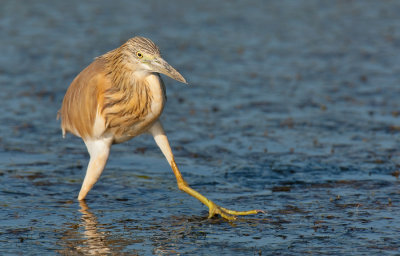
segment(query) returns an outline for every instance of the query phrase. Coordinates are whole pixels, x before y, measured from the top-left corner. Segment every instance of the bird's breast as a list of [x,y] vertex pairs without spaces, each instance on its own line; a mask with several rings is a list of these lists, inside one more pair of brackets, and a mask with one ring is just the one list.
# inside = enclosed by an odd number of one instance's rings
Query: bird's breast
[[158,119],[162,112],[165,104],[166,95],[165,94],[165,90],[163,82],[158,74],[152,74],[146,77],[146,78],[151,96],[151,101],[150,105],[151,109],[150,113],[149,118],[154,118]]
[[165,102],[165,92],[164,85],[158,74],[150,74],[139,81],[135,81],[135,83],[121,91],[115,91],[105,97],[105,107],[103,111],[103,115],[107,129],[107,134],[111,134],[114,138],[114,143],[120,143],[130,139],[147,131],[150,127],[159,117],[163,110]]

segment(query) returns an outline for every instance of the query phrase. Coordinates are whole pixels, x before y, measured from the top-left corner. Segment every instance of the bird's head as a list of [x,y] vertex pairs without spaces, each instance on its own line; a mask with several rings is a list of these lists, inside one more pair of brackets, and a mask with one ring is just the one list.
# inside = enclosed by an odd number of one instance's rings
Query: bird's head
[[126,49],[129,53],[130,57],[130,61],[132,61],[135,68],[136,72],[141,73],[141,72],[145,73],[152,72],[160,73],[168,76],[178,81],[183,83],[187,83],[184,77],[161,57],[160,51],[156,44],[149,39],[142,37],[135,37],[130,39],[125,43]]

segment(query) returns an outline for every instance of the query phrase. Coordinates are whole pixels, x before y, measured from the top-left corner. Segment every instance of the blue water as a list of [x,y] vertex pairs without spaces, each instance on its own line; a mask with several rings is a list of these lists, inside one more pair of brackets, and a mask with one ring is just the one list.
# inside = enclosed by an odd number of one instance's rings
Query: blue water
[[[399,219],[400,123],[399,49],[400,45],[400,1],[194,1],[19,1],[3,0],[0,6],[0,202],[0,255],[307,255],[399,255]],[[116,47],[135,35],[147,36],[159,45],[165,59],[182,73],[191,85],[187,86],[164,77],[167,88],[168,101],[162,120],[183,175],[193,187],[225,207],[241,210],[264,209],[268,213],[245,217],[231,223],[218,218],[207,220],[207,207],[178,190],[173,173],[151,137],[146,134],[126,143],[114,146],[106,169],[84,204],[76,200],[89,157],[82,141],[70,135],[63,139],[56,116],[66,90],[73,78],[96,57]]]

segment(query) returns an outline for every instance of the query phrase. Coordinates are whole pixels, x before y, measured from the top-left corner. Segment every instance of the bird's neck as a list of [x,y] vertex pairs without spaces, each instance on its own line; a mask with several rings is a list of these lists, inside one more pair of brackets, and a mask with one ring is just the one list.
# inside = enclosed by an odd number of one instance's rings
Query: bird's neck
[[110,85],[105,91],[103,96],[104,103],[101,111],[106,123],[106,127],[113,130],[113,134],[118,137],[124,137],[123,134],[132,133],[133,135],[132,129],[139,121],[143,121],[148,115],[148,113],[152,111],[151,107],[152,99],[151,89],[146,79],[146,77],[136,76],[137,71],[129,62],[129,55],[127,55],[118,49],[117,49],[99,57],[104,61],[106,74],[110,80]]
[[121,89],[126,89],[131,86],[137,84],[142,77],[141,75],[137,76],[138,72],[135,68],[129,61],[130,56],[121,48],[118,48],[105,54],[99,57],[105,61],[105,66],[107,75],[111,80],[114,87]]

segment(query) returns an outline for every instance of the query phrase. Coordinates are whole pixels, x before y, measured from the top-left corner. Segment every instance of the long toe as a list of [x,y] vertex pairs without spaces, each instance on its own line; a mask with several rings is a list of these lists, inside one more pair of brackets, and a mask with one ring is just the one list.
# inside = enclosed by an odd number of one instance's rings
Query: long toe
[[237,219],[236,215],[248,215],[260,213],[265,213],[264,211],[260,210],[240,211],[236,211],[227,209],[219,206],[212,202],[211,203],[209,207],[209,214],[208,218],[211,218],[216,215],[220,215],[223,218],[227,220],[232,221]]

